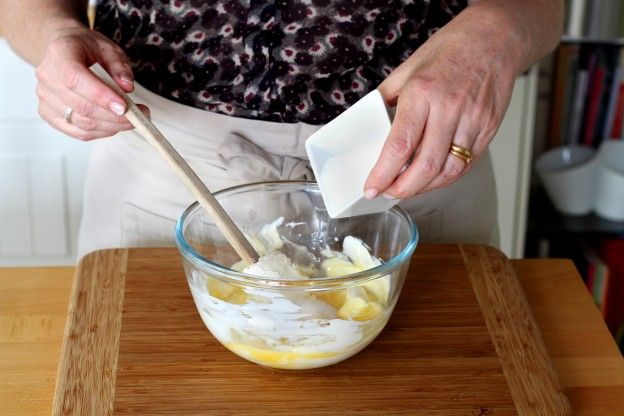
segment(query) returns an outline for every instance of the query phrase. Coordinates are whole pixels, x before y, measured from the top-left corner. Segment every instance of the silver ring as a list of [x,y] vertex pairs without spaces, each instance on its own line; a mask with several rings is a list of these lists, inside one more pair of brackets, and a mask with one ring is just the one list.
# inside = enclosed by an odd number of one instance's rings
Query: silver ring
[[73,112],[73,110],[72,108],[68,106],[65,111],[64,116],[65,119],[68,124],[72,124],[71,121],[71,116]]

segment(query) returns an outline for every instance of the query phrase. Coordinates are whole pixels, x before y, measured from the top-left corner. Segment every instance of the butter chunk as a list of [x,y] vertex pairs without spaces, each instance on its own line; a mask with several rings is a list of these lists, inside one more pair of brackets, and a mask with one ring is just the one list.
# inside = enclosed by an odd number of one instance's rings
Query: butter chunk
[[326,277],[330,278],[334,278],[344,276],[350,274],[357,273],[362,271],[362,269],[357,267],[349,261],[340,257],[336,256],[323,261],[321,266]]
[[248,302],[248,295],[239,287],[229,283],[223,282],[216,278],[211,277],[207,279],[206,284],[209,294],[214,297],[223,301],[234,304],[243,304]]
[[360,321],[368,321],[379,315],[382,311],[382,307],[376,302],[367,301],[360,297],[353,297],[348,299],[338,311],[338,316],[342,319]]

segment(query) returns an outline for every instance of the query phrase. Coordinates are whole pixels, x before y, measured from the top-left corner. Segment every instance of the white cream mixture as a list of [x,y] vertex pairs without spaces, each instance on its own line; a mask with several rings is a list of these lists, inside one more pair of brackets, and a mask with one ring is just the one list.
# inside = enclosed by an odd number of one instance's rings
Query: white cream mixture
[[[345,289],[309,292],[246,287],[223,281],[195,270],[192,275],[191,289],[203,321],[215,337],[230,350],[243,357],[258,364],[287,369],[305,369],[329,365],[340,361],[358,352],[374,339],[385,325],[394,307],[394,302],[390,302],[390,276],[385,276]],[[310,269],[309,265],[296,264],[284,254],[278,251],[284,243],[277,229],[284,223],[282,218],[263,227],[261,232],[247,235],[251,243],[261,256],[258,262],[244,268],[240,263],[234,264],[233,269],[261,277],[295,280],[306,279],[313,273],[317,275],[318,271]],[[362,241],[348,235],[343,241],[343,253],[327,249],[322,252],[323,258],[320,265],[323,277],[337,277],[375,267],[382,262],[372,257]]]
[[299,280],[307,278],[299,272],[290,259],[284,254],[278,251],[274,251],[260,257],[257,262],[244,268],[242,272],[260,277],[291,279]]

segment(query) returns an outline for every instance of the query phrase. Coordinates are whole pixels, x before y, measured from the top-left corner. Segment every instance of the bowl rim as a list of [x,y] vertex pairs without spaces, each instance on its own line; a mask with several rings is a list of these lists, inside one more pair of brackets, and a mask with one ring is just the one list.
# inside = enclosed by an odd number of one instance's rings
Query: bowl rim
[[[388,210],[393,211],[405,219],[409,227],[409,240],[403,249],[389,260],[376,267],[361,272],[349,274],[335,278],[326,278],[320,277],[296,280],[279,279],[260,277],[250,274],[235,271],[208,259],[195,250],[188,242],[184,236],[184,225],[195,212],[202,209],[196,200],[186,209],[176,223],[174,239],[180,252],[186,260],[203,270],[208,269],[211,276],[230,283],[234,283],[261,288],[271,287],[290,288],[306,288],[306,290],[324,289],[331,287],[360,284],[367,281],[391,274],[410,258],[418,243],[419,235],[417,227],[409,214],[397,205]],[[298,184],[305,188],[319,190],[318,184],[314,181],[284,180],[282,181],[265,181],[249,183],[226,188],[212,194],[216,197],[245,189],[250,189],[267,186],[281,188]]]

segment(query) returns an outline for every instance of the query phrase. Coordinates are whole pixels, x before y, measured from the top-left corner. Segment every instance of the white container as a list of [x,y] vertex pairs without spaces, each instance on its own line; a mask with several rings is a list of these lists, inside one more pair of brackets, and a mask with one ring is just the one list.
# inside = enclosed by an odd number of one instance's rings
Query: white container
[[595,150],[589,147],[573,145],[574,146],[564,146],[553,149],[541,155],[535,163],[535,169],[556,209],[565,214],[572,215],[583,215],[588,213],[592,210],[594,199],[596,165]]
[[373,90],[306,140],[305,147],[329,215],[333,218],[340,218],[384,211],[397,204],[400,200],[391,200],[382,196],[369,200],[364,197],[363,188],[366,180],[380,154],[391,127],[391,118],[390,111],[379,91]]
[[594,198],[594,211],[600,216],[613,221],[624,221],[624,142],[621,140],[605,140],[601,145],[598,154],[598,165],[595,182],[596,186]]

